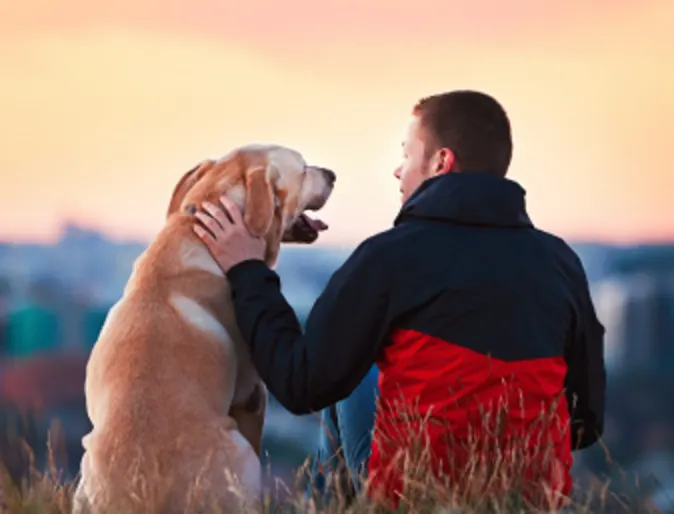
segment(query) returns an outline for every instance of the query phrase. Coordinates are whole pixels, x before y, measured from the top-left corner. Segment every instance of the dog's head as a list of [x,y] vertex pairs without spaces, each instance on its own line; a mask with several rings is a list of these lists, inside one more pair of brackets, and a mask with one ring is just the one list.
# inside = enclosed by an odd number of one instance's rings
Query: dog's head
[[209,160],[198,165],[183,176],[174,189],[167,214],[169,218],[177,213],[194,212],[206,201],[217,204],[220,196],[225,194],[242,209],[244,220],[250,233],[265,238],[267,245],[267,262],[276,260],[281,242],[310,243],[319,235],[303,213],[308,210],[316,211],[324,206],[332,192],[336,177],[333,172],[325,168],[307,165],[301,154],[289,148],[273,145],[250,145],[236,149],[218,161]]

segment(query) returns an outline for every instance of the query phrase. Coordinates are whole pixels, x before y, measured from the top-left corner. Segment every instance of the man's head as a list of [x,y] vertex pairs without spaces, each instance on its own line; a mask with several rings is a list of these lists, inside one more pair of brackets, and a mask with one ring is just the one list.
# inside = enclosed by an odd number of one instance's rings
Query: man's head
[[512,146],[510,122],[502,106],[491,96],[475,91],[459,90],[423,98],[414,106],[412,117],[403,146],[403,161],[393,174],[400,180],[403,204],[424,180],[441,174],[453,172],[484,172],[502,177],[506,175],[512,157]]

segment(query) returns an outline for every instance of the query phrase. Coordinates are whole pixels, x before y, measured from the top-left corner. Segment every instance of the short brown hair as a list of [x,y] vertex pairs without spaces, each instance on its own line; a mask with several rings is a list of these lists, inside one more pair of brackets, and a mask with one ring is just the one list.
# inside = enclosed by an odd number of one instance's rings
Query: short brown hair
[[414,107],[413,114],[420,117],[422,125],[429,131],[432,152],[443,147],[453,150],[457,171],[480,171],[504,177],[508,170],[512,155],[512,143],[510,122],[504,109],[494,98],[481,92],[466,90],[458,90],[422,98]]

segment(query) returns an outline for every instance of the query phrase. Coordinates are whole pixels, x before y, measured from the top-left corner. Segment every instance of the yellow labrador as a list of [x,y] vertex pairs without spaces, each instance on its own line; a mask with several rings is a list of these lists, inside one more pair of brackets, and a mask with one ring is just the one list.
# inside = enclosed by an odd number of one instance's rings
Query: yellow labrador
[[165,225],[137,262],[121,299],[110,311],[88,362],[85,387],[87,410],[94,429],[83,438],[84,456],[81,465],[81,479],[75,495],[74,513],[118,514],[203,512],[216,505],[220,512],[254,512],[260,507],[261,487],[260,450],[267,392],[252,363],[248,349],[237,328],[226,277],[192,229],[195,219],[191,214],[205,201],[216,203],[224,193],[242,208],[248,229],[266,240],[266,264],[275,264],[282,241],[310,242],[318,235],[303,211],[321,209],[332,192],[335,176],[330,170],[307,165],[299,152],[280,146],[251,145],[236,149],[219,161],[205,161],[184,175],[173,191]]

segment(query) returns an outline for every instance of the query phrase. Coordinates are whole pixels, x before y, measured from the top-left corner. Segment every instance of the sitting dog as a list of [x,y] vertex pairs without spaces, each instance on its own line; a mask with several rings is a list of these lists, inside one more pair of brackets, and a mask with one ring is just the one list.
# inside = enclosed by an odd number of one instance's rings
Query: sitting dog
[[94,429],[83,438],[84,454],[72,512],[110,514],[257,511],[261,505],[261,474],[260,451],[267,392],[256,372],[249,351],[237,327],[227,279],[202,242],[193,234],[194,214],[205,200],[215,204],[224,193],[241,207],[248,230],[266,240],[266,264],[275,265],[282,242],[312,242],[317,236],[316,226],[303,211],[322,209],[332,191],[335,178],[333,171],[307,165],[299,152],[280,146],[252,145],[238,148],[220,160],[203,162],[185,174],[175,187],[164,227],[134,264],[133,271],[119,302],[111,309],[87,363],[85,387],[86,408]]

